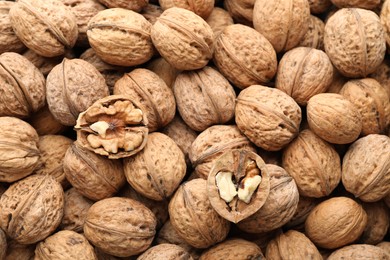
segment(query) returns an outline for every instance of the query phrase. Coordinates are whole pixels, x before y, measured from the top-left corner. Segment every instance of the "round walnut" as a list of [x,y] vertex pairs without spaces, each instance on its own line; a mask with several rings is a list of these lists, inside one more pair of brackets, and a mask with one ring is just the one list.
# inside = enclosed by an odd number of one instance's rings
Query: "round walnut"
[[23,178],[31,174],[38,165],[39,167],[39,161],[40,153],[38,147],[38,134],[32,126],[25,122],[17,118],[11,117],[0,117],[0,156],[1,160],[0,169],[0,182],[13,182]]
[[390,259],[390,256],[382,249],[376,246],[364,244],[356,244],[352,245],[346,246],[333,252],[328,258],[328,260],[338,260],[347,259],[362,260],[371,259],[386,260]]
[[135,155],[124,160],[124,172],[127,180],[134,189],[142,195],[148,198],[159,201],[164,200],[171,196],[180,184],[186,173],[186,165],[184,155],[183,153],[173,140],[167,136],[158,132],[149,134],[145,148]]
[[382,249],[390,256],[390,242],[384,241],[382,241],[382,242],[376,245],[376,246],[381,248]]
[[328,19],[325,26],[324,43],[326,52],[334,65],[344,76],[356,78],[361,77],[365,77],[376,70],[383,60],[385,55],[386,47],[385,33],[378,16],[372,11],[356,8],[343,8],[338,11]]
[[264,257],[260,248],[255,243],[242,239],[238,239],[237,238],[233,239],[227,240],[214,246],[206,251],[200,256],[199,260],[225,260],[246,259],[263,259]]
[[367,222],[367,215],[362,206],[350,198],[344,197],[335,197],[324,201],[316,206],[311,212],[305,222],[305,227],[306,235],[317,245],[326,249],[334,249],[351,243],[358,239],[365,229]]
[[255,0],[224,0],[223,4],[225,8],[229,13],[234,20],[238,23],[240,23],[248,26],[252,26],[253,14],[253,10],[255,2]]
[[221,8],[217,7],[214,7],[213,10],[209,16],[205,21],[209,24],[213,31],[214,35],[214,40],[216,40],[220,34],[221,34],[225,27],[234,24],[233,20],[229,13],[225,10]]
[[306,129],[301,132],[296,139],[291,142],[283,152],[283,166],[294,179],[298,187],[300,195],[308,197],[313,197],[318,198],[328,196],[338,185],[341,179],[341,165],[339,155],[333,146],[320,138],[310,130]]
[[284,54],[279,64],[278,69],[275,87],[290,95],[299,105],[306,105],[309,99],[315,95],[326,91],[332,82],[333,78],[333,66],[325,52],[313,48],[303,47],[299,47],[291,50]]
[[180,236],[190,245],[197,248],[206,248],[224,240],[229,232],[230,227],[230,223],[219,215],[213,208],[207,196],[207,181],[199,178],[187,182],[181,185],[172,198],[169,204],[169,212],[171,224]]
[[139,256],[138,256],[137,260],[158,260],[162,259],[171,260],[193,260],[192,256],[184,249],[182,247],[172,244],[161,244],[152,247]]
[[314,96],[310,99],[307,105],[307,118],[310,129],[321,138],[331,143],[340,144],[346,144],[355,141],[358,137],[362,128],[362,124],[361,115],[355,105],[339,94],[327,93],[322,93]]
[[366,244],[370,244],[374,245],[377,244],[383,240],[388,230],[390,221],[390,215],[389,211],[384,202],[381,201],[373,203],[362,203],[363,208],[367,214],[368,218],[367,225],[362,235],[359,240],[359,243]]
[[385,59],[382,63],[376,70],[375,72],[370,75],[370,77],[376,80],[386,89],[389,99],[390,101],[390,77],[387,75],[390,75],[390,61]]
[[30,116],[44,106],[45,102],[45,79],[40,71],[26,58],[19,54],[11,52],[7,52],[0,55],[0,82],[1,88],[0,111],[0,116],[13,116],[22,118]]
[[145,8],[144,7],[141,14],[153,25],[156,22],[158,18],[163,12],[162,8],[160,6],[152,4],[148,4]]
[[7,190],[0,198],[0,226],[10,238],[21,244],[33,244],[47,237],[57,228],[61,221],[63,215],[64,201],[64,193],[62,187],[53,177],[49,176],[34,175],[19,181],[10,186]]
[[270,189],[269,194],[263,206],[255,213],[237,224],[238,228],[249,233],[263,233],[271,231],[283,226],[285,224],[291,219],[296,211],[298,205],[299,197],[298,189],[293,178],[282,168],[276,165],[268,164],[266,166],[269,175]]
[[257,0],[255,3],[253,13],[253,20],[254,28],[268,39],[277,53],[287,51],[298,45],[300,41],[308,30],[310,15],[310,8],[307,0]]
[[37,244],[35,251],[35,260],[54,259],[62,260],[73,259],[93,260],[97,259],[93,248],[88,241],[84,236],[73,231],[66,230],[60,231],[50,236],[43,241]]
[[7,250],[7,239],[5,234],[3,230],[1,228],[0,231],[0,259],[5,259],[6,254]]
[[308,0],[310,7],[310,12],[313,14],[318,14],[326,12],[332,5],[332,4],[331,0]]
[[225,27],[225,28],[217,39],[215,43],[214,62],[223,75],[236,86],[242,89],[254,84],[264,84],[269,82],[275,75],[277,68],[277,63],[276,54],[270,42],[261,34],[252,28],[250,27],[239,24],[236,24]]
[[360,199],[366,202],[372,202],[377,201],[385,197],[389,193],[390,177],[390,138],[384,135],[373,134],[362,138],[353,143],[349,148],[343,159],[342,170],[342,182],[347,191],[353,194]]
[[147,0],[102,0],[98,0],[99,2],[103,4],[109,8],[122,8],[130,10],[137,12],[139,12],[146,6],[147,6],[149,1]]
[[176,110],[176,104],[174,95],[172,91],[158,75],[148,69],[139,68],[125,74],[115,83],[114,90],[114,95],[126,95],[134,102],[141,104],[145,109],[146,114],[148,121],[148,128],[151,133],[167,125],[174,117]]
[[377,8],[383,1],[379,0],[331,0],[332,3],[339,8],[348,8],[352,7],[356,8],[373,9]]
[[163,58],[174,67],[179,70],[190,70],[199,69],[205,66],[212,57],[213,51],[213,40],[214,36],[211,27],[202,18],[191,11],[181,8],[173,7],[164,11],[157,21],[152,27],[151,36],[154,45]]
[[385,134],[390,125],[390,100],[384,87],[382,87],[380,83],[373,79],[369,78],[350,80],[344,85],[340,92],[345,98],[355,105],[362,117],[362,128],[361,135],[376,134]]
[[[150,35],[151,31],[151,24],[142,15],[130,10],[119,8],[114,8],[101,11],[89,21],[87,32],[88,40],[91,46],[102,60],[110,64],[122,66],[135,66],[146,62],[153,56],[154,50]],[[124,1],[127,2],[132,3],[135,1]]]
[[321,50],[325,49],[324,48],[324,41],[323,43],[324,35],[325,25],[323,21],[317,17],[312,15],[310,15],[309,23],[309,27],[308,30],[301,40],[298,45],[299,46],[314,48]]
[[11,22],[9,16],[9,11],[10,9],[15,3],[11,1],[0,1],[0,54],[6,52],[15,52],[19,53],[25,49],[24,45],[15,34],[11,25]]
[[70,8],[64,5],[61,1],[53,0],[19,0],[10,9],[9,15],[13,29],[20,40],[30,49],[42,56],[47,57],[54,57],[64,54],[66,49],[70,49],[74,46],[78,36],[78,31],[76,19]]
[[173,7],[177,7],[189,10],[193,12],[204,19],[207,19],[211,13],[214,7],[215,1],[216,0],[202,0],[198,1],[188,0],[182,1],[184,0],[159,0],[159,3],[163,10],[166,10]]
[[72,126],[76,124],[76,120],[79,114],[84,111],[97,100],[110,94],[107,86],[103,77],[95,67],[86,61],[79,59],[70,59],[64,58],[61,64],[58,65],[53,68],[47,77],[46,88],[46,95],[48,106],[55,119],[64,125]]
[[190,128],[196,131],[202,131],[212,125],[226,123],[234,117],[234,112],[236,95],[234,90],[228,81],[215,69],[207,66],[200,70],[183,72],[178,75],[174,84],[173,89],[174,94],[177,104],[178,110],[182,118]]
[[235,111],[235,117],[236,123],[241,132],[245,135],[256,145],[267,151],[277,151],[281,149],[293,140],[298,135],[301,118],[301,110],[297,103],[289,96],[280,90],[259,85],[253,85],[248,88],[241,91],[238,96]]
[[151,244],[154,238],[156,231],[156,219],[153,213],[144,205],[132,199],[118,197],[114,197],[99,201],[92,205],[88,212],[84,228],[84,233],[86,237],[92,244],[106,253],[120,257],[126,257],[139,254],[147,249]]
[[160,57],[153,60],[146,65],[146,68],[152,71],[156,74],[162,79],[163,79],[166,84],[171,89],[176,78],[180,71],[176,69],[163,58],[161,57]]

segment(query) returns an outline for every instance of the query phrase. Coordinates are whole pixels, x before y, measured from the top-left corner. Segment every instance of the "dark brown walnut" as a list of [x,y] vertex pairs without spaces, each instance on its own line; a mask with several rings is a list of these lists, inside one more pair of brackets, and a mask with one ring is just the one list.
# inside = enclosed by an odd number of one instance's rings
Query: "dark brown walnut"
[[116,197],[105,199],[97,202],[89,209],[84,227],[84,234],[89,241],[96,247],[109,254],[120,257],[126,257],[139,254],[146,250],[151,244],[154,238],[156,231],[156,219],[153,213],[144,205],[132,199]]
[[54,57],[64,54],[66,49],[70,49],[74,46],[78,36],[78,31],[76,18],[69,7],[65,6],[61,1],[53,0],[21,0],[16,2],[16,4],[11,7],[9,15],[14,32],[18,37],[28,48],[45,57]]
[[193,142],[189,151],[189,157],[197,175],[206,180],[215,160],[223,154],[224,152],[235,149],[246,149],[250,151],[256,152],[255,148],[245,135],[243,135],[235,125],[216,125],[208,128],[197,136]]
[[158,75],[151,71],[143,68],[139,68],[125,74],[115,83],[114,90],[114,95],[127,95],[133,102],[141,104],[145,109],[144,111],[148,120],[148,128],[150,132],[156,131],[169,123],[174,117],[176,110],[176,104],[174,95],[172,91]]
[[55,119],[64,125],[71,126],[75,125],[79,113],[83,112],[97,100],[106,96],[109,95],[109,90],[102,75],[100,73],[92,64],[80,59],[70,59],[64,58],[61,64],[55,66],[47,76],[46,89],[46,95],[48,106]]
[[39,140],[38,135],[33,127],[27,123],[15,117],[0,117],[0,156],[1,160],[0,169],[0,182],[13,182],[23,178],[31,174],[39,165],[39,161],[40,153],[38,147],[38,142]]
[[0,116],[13,116],[23,118],[30,116],[44,106],[45,102],[45,79],[40,71],[26,58],[19,54],[11,52],[6,52],[0,55],[0,83],[1,87],[0,108]]
[[376,246],[364,244],[356,244],[352,245],[346,246],[335,251],[328,257],[328,260],[339,260],[346,259],[363,260],[370,259],[385,260],[389,260],[390,256],[382,249]]
[[388,207],[390,208],[390,193],[384,197],[383,200],[387,206]]
[[269,82],[275,75],[277,68],[277,61],[275,51],[269,41],[261,34],[252,28],[250,27],[239,24],[226,26],[215,42],[215,48],[213,60],[221,73],[237,87],[243,89],[254,84],[264,84]]
[[199,259],[202,260],[224,260],[247,259],[263,259],[264,257],[261,250],[255,243],[241,239],[233,238],[235,239],[230,239],[220,243],[214,246],[203,253]]
[[65,126],[58,122],[51,113],[47,105],[45,105],[45,106],[35,113],[27,120],[31,126],[35,129],[40,136],[43,135],[52,135],[59,134],[63,132],[67,129],[67,126]]
[[318,14],[326,12],[332,5],[332,4],[331,0],[308,0],[310,7],[310,12],[313,14]]
[[351,80],[346,83],[341,90],[340,93],[342,95],[351,102],[352,102],[359,111],[362,119],[362,126],[361,135],[376,134],[385,134],[390,126],[390,98],[388,97],[386,89],[378,82],[374,79],[368,78]]
[[33,260],[34,258],[35,253],[34,253],[36,246],[35,244],[27,245],[20,244],[14,241],[15,240],[10,240],[8,244],[8,246],[5,260]]
[[75,129],[77,132],[77,143],[83,147],[100,155],[106,156],[110,159],[117,159],[131,156],[142,150],[146,144],[148,133],[148,122],[145,110],[141,105],[133,101],[129,97],[122,95],[112,95],[98,100],[85,111],[80,113]]
[[285,227],[289,229],[293,229],[299,231],[304,232],[304,225],[307,217],[315,206],[319,204],[320,201],[318,199],[307,197],[299,196],[299,199],[297,208],[292,218],[285,225]]
[[5,183],[0,183],[0,198],[2,194],[7,190],[8,186],[7,187]]
[[248,26],[252,26],[253,22],[253,10],[255,2],[255,0],[225,0],[223,3],[225,8],[229,13],[234,20],[238,23],[240,23]]
[[91,46],[102,60],[110,64],[122,66],[135,66],[146,62],[153,56],[154,50],[150,35],[151,31],[151,24],[142,15],[130,10],[119,8],[114,8],[101,11],[89,21],[87,33],[88,39]]
[[7,248],[7,240],[6,235],[2,229],[0,229],[0,259],[5,259]]
[[320,247],[327,249],[335,249],[351,243],[358,239],[363,232],[367,224],[367,215],[362,206],[350,198],[344,197],[333,197],[322,202],[315,207],[310,213],[305,222],[305,228],[306,234],[310,239],[314,243]]
[[159,5],[149,4],[145,7],[144,7],[141,13],[152,25],[157,21],[157,19],[163,12],[162,8]]
[[43,241],[37,244],[35,251],[35,255],[34,259],[38,260],[51,259],[65,260],[69,259],[92,260],[97,259],[97,258],[94,252],[94,249],[88,241],[84,236],[73,231],[64,230],[56,233],[48,237]]
[[370,73],[370,77],[376,80],[386,89],[389,99],[390,101],[390,77],[387,75],[390,75],[390,63],[389,61],[385,59],[381,65],[371,74]]
[[212,57],[213,53],[213,40],[214,36],[211,27],[202,18],[191,11],[181,8],[173,7],[164,11],[157,21],[152,27],[151,33],[151,37],[154,45],[162,57],[175,68],[179,70],[192,70],[199,69],[205,66]]
[[259,85],[253,85],[243,90],[238,94],[235,110],[235,117],[236,123],[241,132],[249,138],[254,144],[263,149],[269,151],[277,151],[283,148],[295,138],[298,134],[301,121],[301,110],[297,103],[289,96],[280,90]]
[[64,201],[64,193],[62,187],[53,177],[49,176],[34,175],[19,181],[10,186],[0,199],[0,226],[10,238],[21,244],[33,244],[47,237],[57,228],[61,221],[63,215]]
[[296,211],[298,206],[299,196],[298,189],[293,178],[282,168],[276,165],[268,164],[266,166],[270,180],[270,189],[269,194],[263,206],[252,215],[237,224],[238,228],[249,233],[265,233],[281,227],[291,219]]
[[233,88],[225,77],[221,75],[218,71],[210,67],[206,66],[200,70],[192,71],[186,71],[179,74],[176,79],[173,88],[174,95],[177,103],[178,110],[182,118],[190,128],[196,131],[202,131],[213,125],[226,123],[231,120],[234,115],[235,102],[236,96],[235,92]]
[[147,0],[129,0],[131,1],[125,0],[98,0],[99,2],[103,4],[109,8],[122,8],[130,10],[137,12],[139,12],[146,6],[147,6],[149,1]]
[[70,188],[65,192],[64,197],[65,200],[64,205],[64,214],[59,228],[65,230],[71,230],[80,233],[83,231],[83,228],[88,209],[92,206],[93,203],[94,202],[83,196],[74,188]]
[[205,21],[209,24],[213,31],[214,35],[214,40],[216,40],[225,28],[226,27],[230,25],[234,24],[233,19],[230,15],[228,11],[219,7],[214,7],[213,10],[209,16]]
[[192,0],[159,0],[159,3],[163,10],[166,10],[173,7],[177,7],[181,8],[186,9],[193,12],[201,17],[206,20],[209,16],[214,8],[215,0],[200,0],[196,1]]
[[160,78],[164,80],[164,81],[168,87],[172,88],[174,82],[176,78],[180,71],[176,69],[163,58],[161,57],[160,57],[153,60],[146,65],[146,68],[152,71],[157,74]]
[[126,182],[123,170],[122,162],[118,160],[110,160],[104,157],[98,155],[80,146],[75,142],[70,146],[65,155],[63,163],[63,167],[66,178],[79,193],[92,200],[99,200],[110,197],[117,193],[119,190]]
[[379,202],[369,203],[362,203],[363,208],[367,214],[368,221],[365,229],[363,233],[359,239],[359,243],[366,244],[370,244],[375,245],[382,241],[387,233],[389,226],[390,219],[390,215],[389,211],[384,202],[380,201]]
[[159,201],[168,199],[174,192],[180,184],[186,173],[186,166],[184,154],[172,139],[162,133],[157,132],[149,134],[145,148],[134,156],[124,159],[124,172],[127,180],[134,189],[142,195],[148,198]]
[[266,259],[308,259],[319,260],[323,259],[320,253],[316,247],[305,234],[299,232],[294,230],[290,230],[285,233],[283,233],[278,236],[268,244],[266,251]]
[[323,21],[317,17],[313,15],[310,15],[308,31],[306,33],[300,41],[298,45],[299,46],[314,48],[321,50],[324,50],[324,35],[325,25]]
[[371,10],[376,8],[384,1],[378,0],[331,0],[332,3],[339,8],[352,8],[350,7],[358,8],[371,9]]
[[253,152],[244,149],[228,151],[220,156],[213,164],[207,179],[207,195],[213,208],[219,215],[233,223],[237,223],[249,217],[259,210],[264,204],[268,197],[270,190],[270,175],[265,163],[260,156]]
[[213,208],[207,196],[207,181],[199,178],[184,183],[178,189],[170,201],[169,206],[169,210],[170,220],[173,227],[177,232],[187,243],[196,248],[206,248],[222,241],[226,238],[230,228],[230,222],[220,216]]
[[161,244],[152,247],[139,256],[138,256],[137,260],[158,260],[162,259],[171,260],[190,260],[194,259],[192,257],[186,250],[179,246],[172,244]]
[[6,52],[16,52],[18,53],[22,51],[26,48],[22,42],[20,40],[15,34],[11,25],[11,22],[9,16],[9,11],[10,9],[15,3],[11,1],[0,1],[0,54]]
[[375,202],[385,197],[389,193],[390,177],[390,138],[384,135],[371,134],[365,137],[360,138],[350,146],[343,159],[342,168],[342,182],[345,188],[356,197],[366,202]]

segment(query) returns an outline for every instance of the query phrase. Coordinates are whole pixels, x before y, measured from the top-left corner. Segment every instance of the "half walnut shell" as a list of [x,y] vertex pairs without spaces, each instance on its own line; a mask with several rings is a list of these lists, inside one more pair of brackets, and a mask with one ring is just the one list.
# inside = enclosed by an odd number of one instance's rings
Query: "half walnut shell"
[[207,186],[208,196],[212,206],[216,210],[219,215],[232,222],[236,223],[252,215],[260,209],[264,204],[270,192],[270,181],[268,171],[265,163],[260,156],[253,152],[241,149],[226,152],[215,162],[209,174],[207,181]]
[[110,159],[117,159],[131,156],[142,150],[146,144],[148,132],[146,114],[143,107],[133,101],[129,97],[122,95],[111,95],[97,101],[90,107],[79,115],[75,129],[77,132],[77,141],[81,146],[98,154],[106,156]]

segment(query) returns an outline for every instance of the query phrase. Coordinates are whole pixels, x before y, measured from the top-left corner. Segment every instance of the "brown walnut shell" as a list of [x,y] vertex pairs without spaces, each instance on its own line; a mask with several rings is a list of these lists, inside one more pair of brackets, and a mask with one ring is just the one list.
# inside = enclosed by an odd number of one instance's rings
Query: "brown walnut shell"
[[207,19],[206,18],[206,22],[209,24],[213,31],[214,35],[214,40],[216,40],[225,28],[226,27],[230,25],[234,24],[233,19],[230,15],[228,11],[219,7],[214,7],[211,13]]
[[148,4],[145,8],[144,7],[141,13],[152,25],[157,21],[157,19],[163,12],[162,8],[160,6],[152,4]]
[[186,9],[193,12],[199,16],[206,20],[209,16],[214,8],[215,0],[201,0],[197,1],[189,0],[159,0],[159,3],[163,10],[166,10],[173,7],[177,7],[181,8]]
[[[384,1],[381,9],[380,16],[380,20],[383,28],[385,32],[385,36],[387,48],[388,47],[390,46],[390,21],[389,17],[390,11],[390,2],[388,1]],[[386,51],[389,52],[389,51],[390,50]]]
[[103,4],[109,8],[122,8],[130,10],[137,12],[139,12],[146,6],[147,6],[149,1],[147,0],[98,0],[99,2]]
[[15,240],[10,240],[8,244],[7,252],[5,260],[32,260],[34,259],[36,244],[26,245],[20,244],[14,241]]
[[5,259],[6,254],[7,250],[7,240],[6,235],[2,229],[0,229],[0,259]]
[[322,20],[315,16],[311,15],[309,21],[309,26],[308,30],[301,40],[298,45],[299,46],[314,48],[321,50],[324,50],[324,35],[325,25],[323,21]]
[[58,122],[51,113],[47,105],[45,105],[45,106],[35,113],[27,120],[30,124],[37,132],[40,136],[43,135],[52,135],[59,134],[63,132],[67,129],[67,126],[65,126]]
[[64,193],[60,184],[52,176],[42,176],[34,175],[19,181],[10,186],[0,199],[0,226],[7,234],[10,238],[21,244],[33,244],[47,237],[57,228],[61,221],[63,215],[64,201]]
[[383,240],[388,230],[390,221],[390,215],[389,211],[384,202],[380,201],[373,203],[363,203],[362,205],[364,209],[367,214],[368,220],[367,225],[362,235],[359,240],[359,243],[366,244],[370,244],[375,245]]
[[390,242],[384,241],[382,241],[382,242],[376,245],[376,246],[381,248],[382,249],[390,256]]
[[161,244],[152,247],[139,256],[138,256],[137,260],[158,260],[162,259],[171,260],[194,260],[191,256],[186,250],[179,246],[172,244]]
[[252,26],[254,3],[255,5],[255,0],[224,0],[223,4],[225,8],[229,13],[234,20],[238,23],[240,23],[248,26]]
[[352,7],[356,8],[373,9],[377,8],[383,1],[379,0],[331,0],[331,1],[336,7],[341,8],[348,8]]
[[332,5],[332,4],[331,0],[308,0],[310,7],[310,12],[313,14],[318,14],[326,12]]
[[[372,78],[376,80],[386,89],[389,100],[390,100],[390,76],[389,78],[390,72],[390,64],[389,60],[385,59],[382,63],[370,76]],[[389,7],[390,9],[390,4]]]
[[18,53],[22,51],[26,48],[24,45],[16,35],[14,31],[13,30],[9,16],[9,11],[11,7],[15,4],[15,2],[9,1],[0,1],[0,54],[6,52],[16,52]]
[[293,229],[299,231],[304,232],[304,226],[306,219],[314,207],[320,203],[319,199],[312,198],[308,197],[299,196],[299,199],[297,208],[293,216],[290,220],[290,221],[286,223],[285,227],[289,229]]
[[180,71],[175,68],[170,64],[164,59],[165,58],[160,57],[153,60],[146,65],[146,68],[152,71],[158,75],[161,79],[163,79],[166,84],[171,89],[176,78]]
[[363,244],[354,244],[356,245],[352,245],[346,246],[335,251],[326,259],[331,260],[340,260],[345,259],[364,260],[368,259],[385,260],[389,260],[390,256],[382,249],[376,246]]

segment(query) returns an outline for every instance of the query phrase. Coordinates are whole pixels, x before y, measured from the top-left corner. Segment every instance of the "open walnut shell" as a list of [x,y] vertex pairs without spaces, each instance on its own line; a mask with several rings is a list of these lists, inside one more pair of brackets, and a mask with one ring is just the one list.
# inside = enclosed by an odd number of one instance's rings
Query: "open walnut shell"
[[269,194],[270,188],[269,175],[264,161],[256,153],[243,149],[238,150],[232,150],[225,153],[214,163],[207,180],[207,186],[208,196],[211,204],[218,214],[230,221],[236,223],[250,216],[260,209],[264,204]]
[[106,156],[110,159],[117,159],[131,156],[142,150],[146,144],[148,132],[147,126],[148,122],[144,108],[140,105],[131,100],[127,96],[121,95],[111,95],[97,101],[85,111],[79,115],[75,129],[77,132],[77,141],[81,146],[98,154]]

